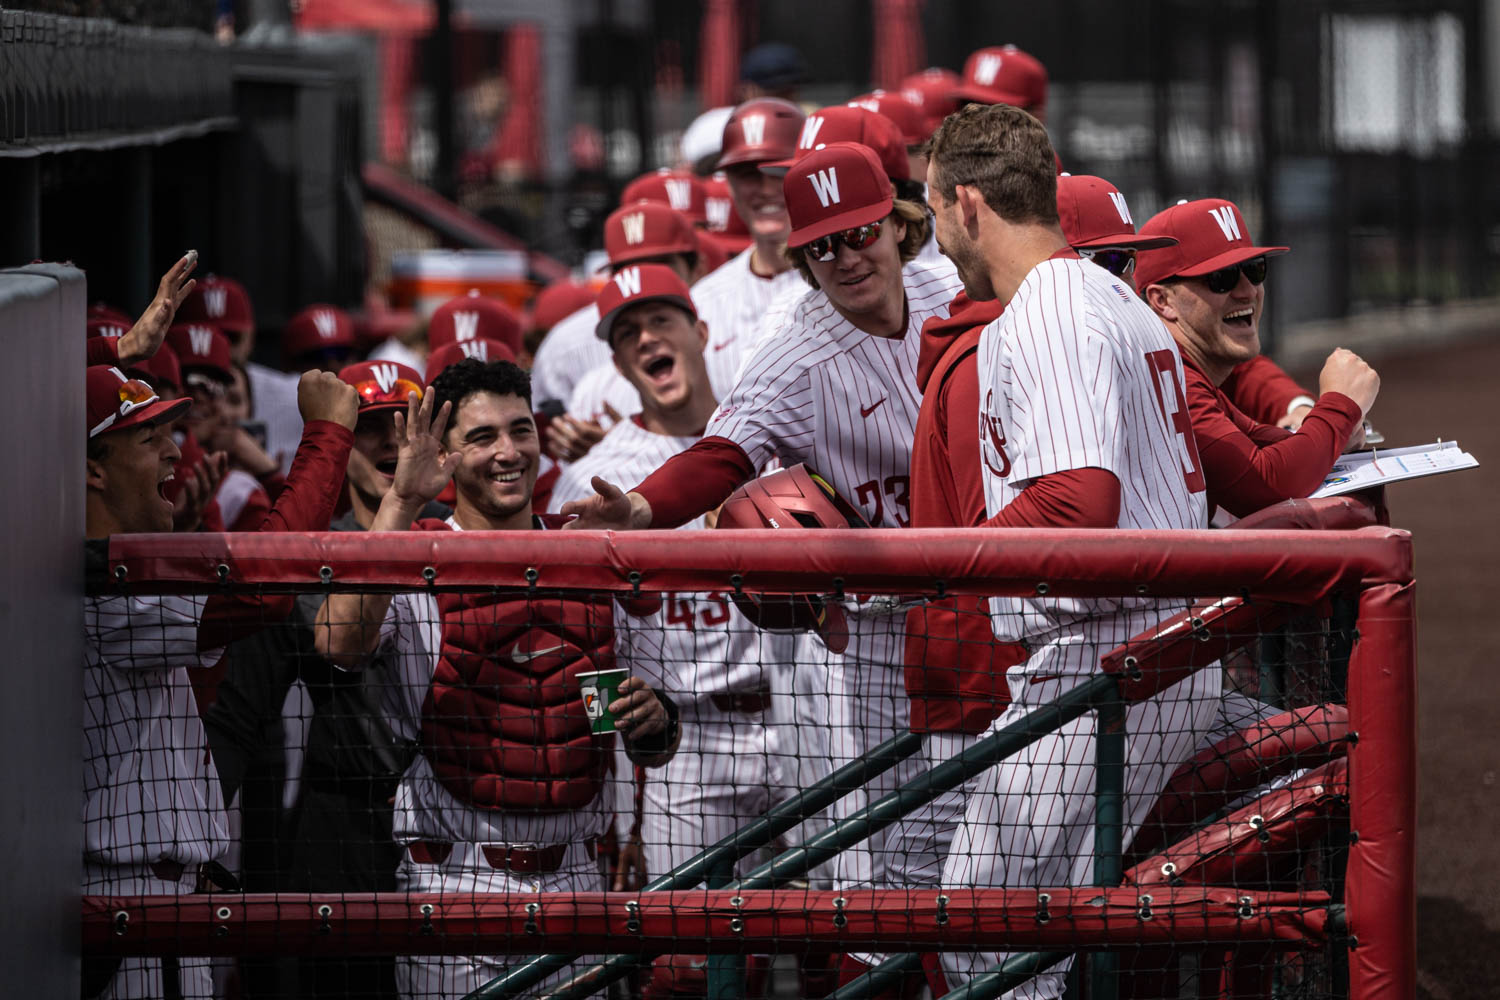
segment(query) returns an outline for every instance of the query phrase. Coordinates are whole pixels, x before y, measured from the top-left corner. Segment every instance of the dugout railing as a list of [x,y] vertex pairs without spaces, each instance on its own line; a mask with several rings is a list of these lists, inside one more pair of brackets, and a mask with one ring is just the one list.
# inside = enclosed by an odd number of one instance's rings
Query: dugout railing
[[[645,956],[683,950],[728,955],[864,948],[901,953],[841,994],[858,996],[912,967],[911,951],[965,950],[981,940],[1021,954],[953,995],[992,997],[1076,952],[1101,952],[1089,970],[1097,997],[1118,986],[1121,957],[1184,952],[1231,967],[1252,955],[1317,947],[1347,949],[1347,995],[1364,999],[1406,996],[1414,980],[1414,629],[1410,539],[1404,532],[1372,527],[1354,531],[1108,532],[978,532],[746,533],[339,535],[142,536],[111,540],[106,571],[89,583],[93,594],[319,594],[336,590],[457,592],[504,588],[609,592],[623,597],[701,591],[932,596],[960,594],[1067,597],[1131,596],[1161,601],[1167,626],[1102,654],[1100,674],[1052,704],[759,866],[725,889],[695,890],[724,881],[733,864],[917,750],[917,737],[899,736],[778,805],[725,842],[638,893],[512,897],[278,893],[84,899],[84,947],[87,955],[505,954],[536,955],[475,995],[517,996],[563,965],[547,955],[617,954],[604,967],[552,992],[555,997],[584,997],[629,973]],[[1284,623],[1291,611],[1314,612],[1340,593],[1356,607],[1345,711],[1336,718],[1306,713],[1244,740],[1269,760],[1300,746],[1308,772],[1243,804],[1220,797],[1217,808],[1154,827],[1157,851],[1127,869],[1118,816],[1121,732],[1107,721],[1123,705],[1149,696]],[[1002,889],[809,891],[785,883],[1069,718],[1090,711],[1101,713],[1095,889],[1060,885]],[[1341,877],[1319,889],[1238,887],[1231,880],[1240,860],[1316,827],[1323,831],[1348,816]],[[711,988],[723,994],[736,966],[715,959]],[[1217,859],[1215,880],[1194,883],[1180,872]],[[1251,765],[1235,787],[1254,788],[1258,764]],[[1318,527],[1317,507],[1303,507],[1301,523]],[[1203,764],[1234,772],[1222,757]]]

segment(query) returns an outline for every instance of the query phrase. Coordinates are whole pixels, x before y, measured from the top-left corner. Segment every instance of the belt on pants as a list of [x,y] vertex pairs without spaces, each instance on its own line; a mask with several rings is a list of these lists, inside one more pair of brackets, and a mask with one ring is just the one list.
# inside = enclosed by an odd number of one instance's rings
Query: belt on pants
[[767,687],[756,691],[719,693],[710,695],[710,700],[716,709],[724,713],[758,714],[766,711],[771,702],[771,692]]
[[[560,844],[541,846],[498,844],[477,845],[480,853],[491,868],[516,874],[550,874],[562,869],[570,844]],[[414,841],[406,844],[408,854],[414,863],[440,865],[446,862],[453,852],[454,844],[450,842],[428,841]],[[596,855],[591,839],[584,844],[590,858]]]

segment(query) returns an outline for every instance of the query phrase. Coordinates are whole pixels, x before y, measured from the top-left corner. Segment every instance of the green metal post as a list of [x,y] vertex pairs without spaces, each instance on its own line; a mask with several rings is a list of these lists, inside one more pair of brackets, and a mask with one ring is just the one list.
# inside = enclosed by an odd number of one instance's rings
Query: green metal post
[[889,990],[897,989],[907,975],[921,971],[922,964],[920,952],[894,955],[827,996],[826,1000],[862,1000]]
[[1046,970],[1070,957],[1072,952],[1037,952],[1015,954],[1002,964],[972,979],[967,983],[947,993],[941,1000],[994,1000],[1007,992],[1015,989]]
[[[707,959],[707,1000],[744,1000],[746,985],[746,960],[743,954],[732,953],[728,954],[708,954]],[[707,885],[710,889],[723,888],[732,882],[734,877],[734,861],[726,857],[719,862]]]
[[[1096,811],[1094,876],[1096,884],[1106,887],[1118,886],[1123,876],[1122,861],[1125,803],[1125,764],[1126,714],[1124,705],[1117,701],[1100,707],[1097,714],[1096,757]],[[1118,955],[1111,952],[1097,952],[1089,956],[1090,1000],[1115,1000],[1118,995]]]

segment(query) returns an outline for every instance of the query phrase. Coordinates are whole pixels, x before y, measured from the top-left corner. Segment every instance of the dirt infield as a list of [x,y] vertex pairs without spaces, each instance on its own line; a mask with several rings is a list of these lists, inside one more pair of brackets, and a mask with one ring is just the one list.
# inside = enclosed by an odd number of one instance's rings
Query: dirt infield
[[[1371,417],[1393,446],[1453,438],[1481,461],[1481,469],[1390,487],[1388,499],[1394,525],[1413,532],[1418,583],[1419,751],[1418,847],[1419,997],[1428,1000],[1479,1000],[1500,996],[1500,979],[1493,969],[1500,952],[1500,893],[1496,892],[1496,873],[1500,868],[1500,742],[1494,717],[1500,702],[1500,640],[1491,617],[1497,614],[1494,578],[1500,563],[1500,523],[1494,516],[1500,491],[1500,421],[1497,417],[1496,373],[1500,371],[1500,336],[1492,342],[1454,347],[1379,363],[1383,389]],[[1316,385],[1315,373],[1302,384]]]

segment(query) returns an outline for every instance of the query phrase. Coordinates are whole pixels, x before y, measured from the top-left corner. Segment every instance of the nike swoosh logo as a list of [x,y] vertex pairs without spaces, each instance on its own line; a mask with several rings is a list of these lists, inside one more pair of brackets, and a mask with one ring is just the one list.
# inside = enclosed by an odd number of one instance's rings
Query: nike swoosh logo
[[885,402],[888,397],[884,397],[869,406],[860,408],[860,412],[861,416],[866,418]]
[[543,656],[561,651],[566,648],[565,645],[560,644],[555,646],[537,650],[527,653],[523,653],[518,646],[513,648],[511,654],[512,661],[519,664],[529,662]]

